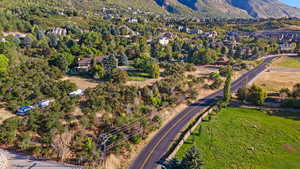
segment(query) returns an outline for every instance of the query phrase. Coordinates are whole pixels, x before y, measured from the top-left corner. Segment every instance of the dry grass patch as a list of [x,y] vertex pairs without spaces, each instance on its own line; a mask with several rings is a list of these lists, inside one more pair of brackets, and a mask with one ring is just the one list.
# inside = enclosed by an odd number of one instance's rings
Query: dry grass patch
[[11,114],[13,113],[9,111],[4,108],[0,108],[0,124],[5,120],[16,115],[13,114]]
[[78,87],[79,88],[84,90],[88,88],[92,88],[96,87],[99,83],[96,81],[92,79],[85,78],[76,76],[66,76],[61,80],[69,80],[77,85]]
[[262,86],[269,91],[277,91],[281,89],[282,88],[287,88],[292,89],[292,88],[295,84],[300,83],[300,79],[296,77],[300,77],[300,72],[292,72],[294,73],[288,72],[265,72],[260,75],[254,83]]

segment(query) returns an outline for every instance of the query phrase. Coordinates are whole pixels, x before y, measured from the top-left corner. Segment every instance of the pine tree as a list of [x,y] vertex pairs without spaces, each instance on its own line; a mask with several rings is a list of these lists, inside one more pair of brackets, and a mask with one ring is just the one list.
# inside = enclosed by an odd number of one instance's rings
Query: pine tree
[[203,169],[203,166],[204,164],[201,158],[202,158],[201,155],[200,150],[195,146],[194,146],[188,150],[185,155],[182,161],[181,162],[181,168],[184,169]]
[[163,169],[181,169],[180,161],[179,161],[175,158],[173,159],[172,159],[165,164],[164,163]]

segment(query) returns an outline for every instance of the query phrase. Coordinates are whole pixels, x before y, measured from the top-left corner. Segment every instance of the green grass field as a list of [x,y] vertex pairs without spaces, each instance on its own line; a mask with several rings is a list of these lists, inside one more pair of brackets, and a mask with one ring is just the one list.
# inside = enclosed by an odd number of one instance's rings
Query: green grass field
[[200,148],[203,155],[203,159],[205,163],[205,169],[300,169],[300,114],[285,114],[285,117],[281,116],[269,115],[262,111],[240,108],[227,108],[218,113],[218,115],[213,117],[211,121],[203,122],[177,153],[176,158],[181,159],[187,149],[193,145],[193,139],[196,146]]
[[282,58],[278,60],[275,64],[277,66],[291,68],[296,68],[300,69],[300,57],[282,57]]
[[132,81],[144,81],[151,78],[151,75],[150,74],[145,72],[141,72],[137,70],[131,70],[127,71],[127,72],[129,76],[129,80]]

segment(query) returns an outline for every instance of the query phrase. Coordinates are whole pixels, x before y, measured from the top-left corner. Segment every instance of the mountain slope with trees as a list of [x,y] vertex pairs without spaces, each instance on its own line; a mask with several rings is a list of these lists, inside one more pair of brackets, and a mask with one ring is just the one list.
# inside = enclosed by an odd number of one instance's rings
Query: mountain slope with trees
[[37,1],[33,0],[18,0],[14,1],[4,0],[0,0],[0,10],[4,8],[11,7],[11,8],[29,6],[37,6],[41,5],[46,6],[50,6],[57,9],[66,9],[64,8],[79,9],[85,11],[94,11],[104,7],[112,6],[117,7],[140,9],[160,13],[166,13],[185,16],[219,17],[220,18],[267,18],[296,17],[300,17],[300,9],[298,8],[289,6],[277,0],[125,0],[127,1],[119,0],[104,0],[100,1],[96,0],[84,0],[80,1],[74,0],[53,0],[49,1],[41,0]]

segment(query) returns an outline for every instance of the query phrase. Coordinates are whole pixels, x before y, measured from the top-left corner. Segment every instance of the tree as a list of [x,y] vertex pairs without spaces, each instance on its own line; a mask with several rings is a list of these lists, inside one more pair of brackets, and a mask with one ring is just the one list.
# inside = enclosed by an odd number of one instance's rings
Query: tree
[[53,137],[51,145],[55,150],[57,153],[58,160],[59,159],[63,161],[71,154],[71,150],[69,148],[70,145],[74,134],[72,133],[74,132],[65,131],[65,132],[61,134],[57,134]]
[[53,58],[49,61],[49,65],[55,66],[57,67],[64,72],[66,72],[68,69],[69,64],[67,59],[65,55],[59,54],[61,55],[58,55]]
[[255,85],[253,85],[249,90],[248,97],[247,95],[247,100],[253,103],[258,105],[262,105],[264,102],[267,96],[266,92],[259,86]]
[[115,56],[116,55],[110,55],[110,56],[104,59],[103,61],[103,65],[107,73],[111,73],[112,70],[118,67],[118,61]]
[[292,90],[293,97],[298,98],[300,98],[300,83],[296,84],[293,86],[293,92]]
[[165,164],[164,163],[163,169],[182,169],[180,164],[180,160],[179,162],[176,158],[174,158],[172,159]]
[[9,60],[4,54],[0,54],[0,78],[5,72],[6,74],[9,64]]
[[113,70],[110,76],[110,78],[113,84],[114,83],[118,83],[118,84],[122,83],[126,83],[128,79],[128,75],[126,71],[125,71],[117,68]]
[[126,66],[127,64],[128,66],[128,59],[127,55],[123,53],[120,57],[120,65]]
[[291,96],[291,92],[289,88],[283,88],[279,91],[281,99],[285,99],[290,96]]
[[92,70],[93,77],[96,79],[102,79],[105,75],[105,69],[100,65],[95,65]]
[[160,74],[160,68],[158,64],[152,63],[154,64],[149,65],[149,72],[152,78],[159,78]]
[[181,165],[182,169],[203,169],[204,162],[203,164],[202,158],[200,152],[200,150],[195,146],[194,146],[190,148],[186,153],[181,162]]
[[242,86],[244,87],[239,88],[237,92],[237,96],[240,101],[242,102],[246,100],[247,100],[248,92],[248,88],[246,86]]
[[202,48],[200,49],[194,53],[192,57],[190,58],[190,62],[194,63],[195,64],[201,64],[201,65],[214,63],[215,62],[217,58],[217,54],[215,50],[209,49],[204,49]]
[[224,91],[224,100],[226,103],[230,103],[229,102],[231,98],[231,85],[232,75],[232,71],[227,71],[226,82],[225,80]]
[[299,41],[296,45],[295,51],[299,56],[300,54],[300,45]]

